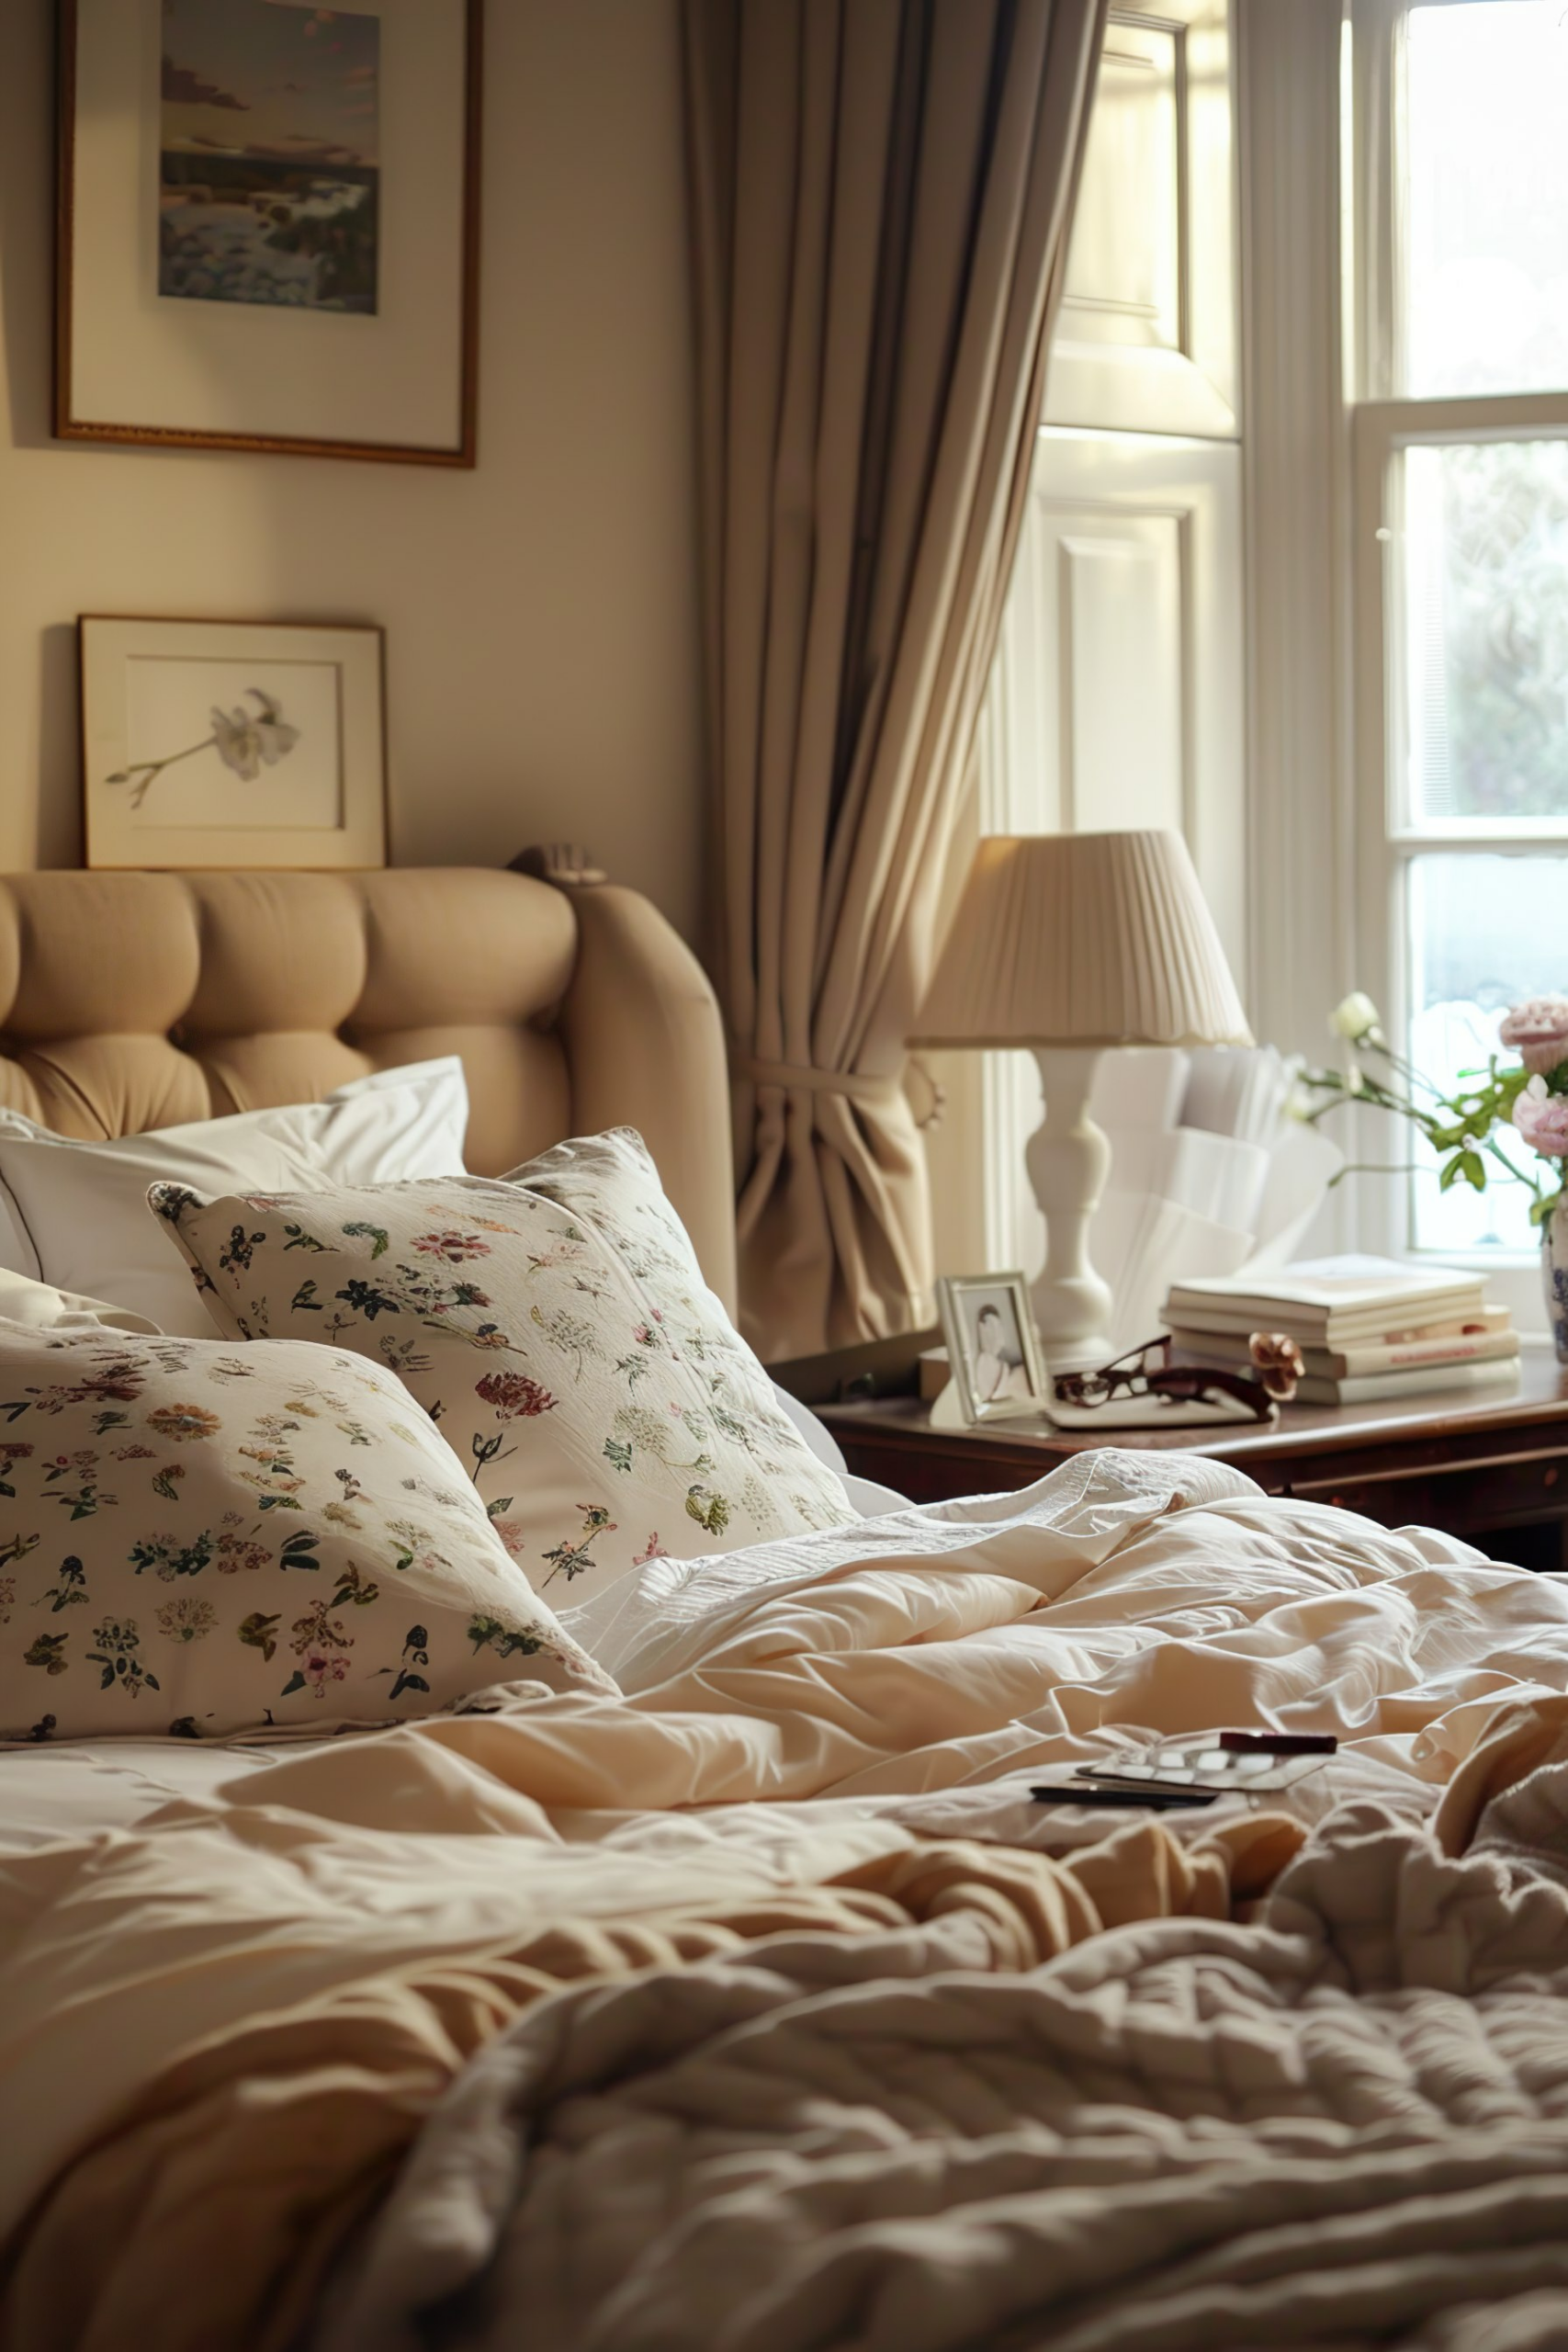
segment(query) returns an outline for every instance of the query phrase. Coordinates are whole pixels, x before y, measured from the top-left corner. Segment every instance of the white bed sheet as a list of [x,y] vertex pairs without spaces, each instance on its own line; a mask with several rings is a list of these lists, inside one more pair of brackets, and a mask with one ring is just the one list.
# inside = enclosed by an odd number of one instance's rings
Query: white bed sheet
[[273,1747],[227,1745],[162,1739],[102,1739],[0,1752],[0,1858],[29,1851],[52,1842],[85,1838],[109,1829],[126,1829],[173,1800],[198,1800],[210,1796],[221,1784],[327,1742],[281,1742]]

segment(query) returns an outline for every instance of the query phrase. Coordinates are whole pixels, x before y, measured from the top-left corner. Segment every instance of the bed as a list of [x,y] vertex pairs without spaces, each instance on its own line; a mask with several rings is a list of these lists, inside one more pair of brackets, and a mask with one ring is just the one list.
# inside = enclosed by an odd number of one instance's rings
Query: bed
[[[840,1516],[736,1548],[654,1556],[559,1612],[608,1688],[496,1679],[491,1702],[331,1738],[66,1740],[0,1753],[0,2209],[6,2243],[0,2346],[368,2352],[404,2346],[799,2347],[1397,2346],[1538,2352],[1568,2339],[1568,1589],[1491,1563],[1440,1531],[1385,1532],[1339,1510],[1278,1500],[1204,1460],[1103,1453],[1010,1497]],[[0,887],[0,1074],[9,1103],[68,1135],[117,1135],[316,1097],[368,1070],[458,1052],[474,1103],[468,1164],[492,1177],[581,1132],[637,1127],[719,1300],[734,1293],[723,1035],[701,970],[636,894],[483,873],[354,876],[35,876]],[[1287,1796],[1157,1821],[1032,1804],[1030,1784],[1145,1735],[1258,1723],[1337,1733],[1340,1753]]]

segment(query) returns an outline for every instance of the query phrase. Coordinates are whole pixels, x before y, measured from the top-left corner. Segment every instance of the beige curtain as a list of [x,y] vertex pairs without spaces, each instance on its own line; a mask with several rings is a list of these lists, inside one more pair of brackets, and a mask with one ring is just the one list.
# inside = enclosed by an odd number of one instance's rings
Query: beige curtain
[[931,968],[936,906],[1018,537],[1106,0],[683,0],[705,461],[705,582],[722,902],[719,978],[730,1030],[738,1136],[743,1324],[768,1361],[908,1329],[930,1317],[931,1263],[923,1149],[901,1086],[906,1035]]

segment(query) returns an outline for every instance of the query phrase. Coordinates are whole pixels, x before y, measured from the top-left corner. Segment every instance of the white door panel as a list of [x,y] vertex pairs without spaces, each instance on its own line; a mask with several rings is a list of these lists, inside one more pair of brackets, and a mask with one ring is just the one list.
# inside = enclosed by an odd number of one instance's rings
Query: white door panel
[[1074,343],[1180,352],[1182,300],[1180,110],[1184,77],[1185,28],[1118,17],[1110,23],[1101,55],[1068,265],[1060,334]]
[[983,745],[980,831],[1097,831],[1167,825],[1185,831],[1234,968],[1247,971],[1240,491],[1242,460],[1236,445],[1046,430],[1040,438],[1028,515],[1003,630]]
[[1184,826],[1182,680],[1181,519],[1171,515],[1100,514],[1086,509],[1080,515],[1041,514],[1040,536],[1056,546],[1055,574],[1062,726],[1061,824],[1067,831],[1111,831]]
[[1045,421],[1142,432],[1232,437],[1238,430],[1239,402],[1235,318],[1235,225],[1230,0],[1168,0],[1156,10],[1117,6],[1108,22],[1046,395]]

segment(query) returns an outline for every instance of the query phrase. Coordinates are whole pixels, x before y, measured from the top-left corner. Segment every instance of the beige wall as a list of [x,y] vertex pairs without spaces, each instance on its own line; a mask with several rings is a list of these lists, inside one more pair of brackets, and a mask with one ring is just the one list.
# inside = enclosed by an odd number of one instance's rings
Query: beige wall
[[81,611],[377,620],[388,628],[392,853],[396,863],[501,862],[535,839],[579,839],[694,933],[700,899],[699,714],[692,435],[675,0],[489,0],[487,28],[479,463],[474,473],[389,465],[54,445],[49,438],[52,181],[52,0],[6,0],[0,89],[0,869],[78,863],[80,838],[73,618]]

